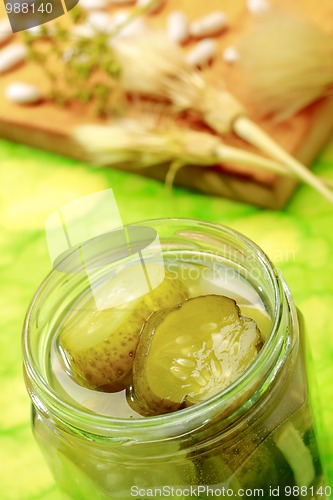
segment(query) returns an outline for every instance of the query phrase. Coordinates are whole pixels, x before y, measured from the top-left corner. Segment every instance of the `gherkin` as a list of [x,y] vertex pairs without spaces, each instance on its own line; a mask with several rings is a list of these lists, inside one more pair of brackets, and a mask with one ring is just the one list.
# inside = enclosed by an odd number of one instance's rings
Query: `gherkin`
[[257,355],[263,343],[260,331],[252,319],[241,316],[239,308],[234,300],[221,295],[207,295],[188,299],[184,303],[169,311],[159,311],[150,316],[141,334],[133,366],[133,379],[135,396],[145,409],[157,414],[173,411],[201,402],[215,395],[240,377]]
[[[183,283],[166,272],[164,279],[158,286],[139,298],[118,306],[102,310],[97,310],[92,297],[79,307],[69,313],[61,328],[59,335],[59,342],[60,350],[64,353],[73,375],[81,385],[91,388],[110,386],[119,382],[131,372],[135,352],[142,327],[152,312],[173,307],[182,302],[188,297],[186,288]],[[115,280],[113,290],[116,295],[122,293],[124,283],[119,275]],[[128,276],[135,281],[135,272],[131,269]]]

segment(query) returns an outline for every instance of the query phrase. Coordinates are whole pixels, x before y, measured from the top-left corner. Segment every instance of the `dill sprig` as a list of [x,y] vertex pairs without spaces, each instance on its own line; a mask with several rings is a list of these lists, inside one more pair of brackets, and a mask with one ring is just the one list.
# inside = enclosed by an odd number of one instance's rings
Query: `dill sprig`
[[[110,43],[110,35],[96,31],[93,36],[75,36],[70,27],[59,22],[52,24],[52,29],[48,29],[44,26],[38,34],[34,34],[27,31],[24,34],[24,40],[28,48],[28,57],[30,61],[41,66],[44,73],[48,78],[50,87],[48,98],[62,105],[69,105],[76,102],[90,105],[91,109],[98,115],[107,115],[118,111],[124,106],[124,94],[122,90],[120,81],[121,67]],[[79,8],[73,10],[72,18],[75,23],[80,24],[85,21],[85,17]]]
[[[28,58],[32,62],[40,65],[44,73],[48,77],[50,88],[48,98],[60,105],[68,105],[77,102],[90,106],[94,114],[107,116],[111,114],[119,114],[123,112],[126,105],[126,94],[121,82],[121,65],[110,41],[126,26],[153,7],[157,0],[152,0],[144,7],[134,7],[126,20],[120,23],[109,33],[104,33],[86,24],[88,14],[78,6],[70,11],[71,22],[69,27],[60,21],[55,23],[48,29],[44,24],[38,34],[27,31],[23,33],[24,40],[28,48]],[[81,26],[88,29],[89,33],[75,34],[72,30],[72,26]]]

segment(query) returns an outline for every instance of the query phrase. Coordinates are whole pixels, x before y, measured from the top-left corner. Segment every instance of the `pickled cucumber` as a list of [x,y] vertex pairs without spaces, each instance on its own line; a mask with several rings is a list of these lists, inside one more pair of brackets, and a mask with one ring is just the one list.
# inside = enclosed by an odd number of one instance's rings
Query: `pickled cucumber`
[[274,438],[276,445],[283,455],[292,469],[296,484],[300,487],[304,486],[308,487],[315,478],[316,475],[313,460],[310,449],[305,445],[299,432],[292,423],[288,422]]
[[257,355],[264,342],[255,322],[251,319],[240,315],[240,311],[235,301],[227,297],[219,295],[207,295],[188,299],[184,303],[169,311],[158,311],[150,316],[141,334],[133,365],[133,383],[135,396],[144,409],[152,414],[159,414],[174,411],[203,401],[213,396],[231,384],[240,377]]
[[[187,291],[182,282],[174,278],[166,272],[163,281],[155,288],[140,298],[112,308],[97,311],[93,297],[89,298],[69,313],[63,324],[59,333],[59,350],[64,355],[66,364],[70,367],[73,376],[77,382],[89,388],[100,388],[108,385],[108,390],[126,377],[131,372],[134,354],[143,324],[153,311],[174,307],[188,297]],[[128,279],[128,275],[123,280],[120,274],[114,284],[113,293],[122,293],[124,284]],[[135,281],[135,270],[131,269],[131,279]]]

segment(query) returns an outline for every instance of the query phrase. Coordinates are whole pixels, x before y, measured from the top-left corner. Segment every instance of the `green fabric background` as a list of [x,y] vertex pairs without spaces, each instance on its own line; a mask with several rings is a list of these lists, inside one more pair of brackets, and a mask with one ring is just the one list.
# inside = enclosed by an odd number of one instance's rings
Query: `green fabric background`
[[[224,199],[213,198],[178,188],[169,194],[162,184],[127,173],[97,168],[75,161],[0,140],[0,300],[1,304],[0,325],[0,495],[2,500],[60,499],[60,495],[33,439],[30,426],[30,405],[22,377],[21,344],[22,323],[32,295],[45,275],[51,268],[44,235],[44,220],[54,209],[74,199],[109,187],[113,188],[124,223],[155,217],[187,217],[204,219],[228,225],[246,234],[264,249],[280,269],[290,287],[296,303],[305,317],[314,365],[315,382],[311,377],[311,387],[315,396],[315,412],[324,462],[330,482],[333,486],[333,323],[332,319],[333,303],[333,206],[306,186],[301,185],[284,211],[276,212]],[[333,143],[323,151],[314,166],[314,171],[333,179]]]

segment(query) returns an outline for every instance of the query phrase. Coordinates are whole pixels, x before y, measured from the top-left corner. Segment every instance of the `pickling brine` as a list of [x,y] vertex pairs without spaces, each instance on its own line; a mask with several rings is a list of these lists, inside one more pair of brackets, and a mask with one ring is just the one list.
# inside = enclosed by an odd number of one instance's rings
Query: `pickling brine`
[[[142,223],[127,229],[136,240],[126,258],[120,249],[114,252],[118,257],[108,258],[108,242],[115,236],[110,233],[101,241],[87,241],[86,254],[92,262],[84,267],[94,270],[87,276],[73,255],[66,256],[66,264],[53,271],[39,288],[28,314],[24,334],[24,350],[27,387],[32,397],[34,433],[49,465],[66,498],[83,499],[145,499],[153,497],[196,498],[260,496],[264,498],[328,498],[330,493],[322,471],[308,392],[303,328],[286,285],[264,253],[252,242],[228,228],[198,221],[182,220],[161,220]],[[151,245],[151,231],[158,236],[156,246]]]
[[[225,356],[239,348],[240,352],[229,357],[238,363],[240,372],[245,369],[269,335],[271,320],[259,295],[235,272],[229,274],[229,269],[215,262],[206,266],[203,256],[192,254],[175,254],[164,259],[164,267],[153,262],[145,264],[148,271],[165,275],[162,283],[142,298],[100,311],[96,306],[93,295],[88,291],[65,316],[51,345],[49,375],[50,382],[64,398],[69,397],[87,409],[113,417],[132,418],[140,416],[140,401],[136,394],[136,386],[140,387],[145,376],[145,369],[140,366],[144,357],[153,364],[152,382],[159,384],[167,393],[178,385],[178,391],[190,392],[191,381],[199,380],[201,389],[205,387],[198,364],[209,365],[205,373],[213,391],[220,391],[221,377],[214,376],[219,369],[224,375],[227,368],[222,369],[222,364],[228,362]],[[176,320],[181,321],[182,312],[178,307],[183,304],[190,310],[185,324],[172,328],[156,342],[156,350],[161,352],[139,354],[143,335],[150,336],[150,323],[156,323],[155,317],[173,311]],[[215,312],[223,311],[227,306],[234,308],[236,318],[246,318],[246,325],[252,327],[254,339],[247,331],[244,347],[237,337],[227,345],[228,337],[225,331],[219,333],[223,325],[214,324]],[[136,264],[116,272],[113,281],[113,292],[118,296],[124,292],[124,283],[129,276],[134,284],[140,279],[140,269]],[[222,349],[219,360],[218,352],[205,360],[204,346],[212,351],[214,346],[209,344],[213,338],[216,351]],[[231,379],[237,377],[236,362],[233,370],[225,375],[225,385],[230,385]],[[194,332],[199,325],[199,334],[195,348]],[[158,413],[166,413],[160,399]],[[149,406],[141,409],[144,417],[149,410]],[[133,381],[133,364],[136,369],[136,377]],[[169,345],[169,363],[166,358]],[[189,380],[183,380],[186,371]],[[147,380],[147,393],[151,383]],[[242,370],[242,361],[246,366]],[[157,413],[152,409],[151,414]]]

